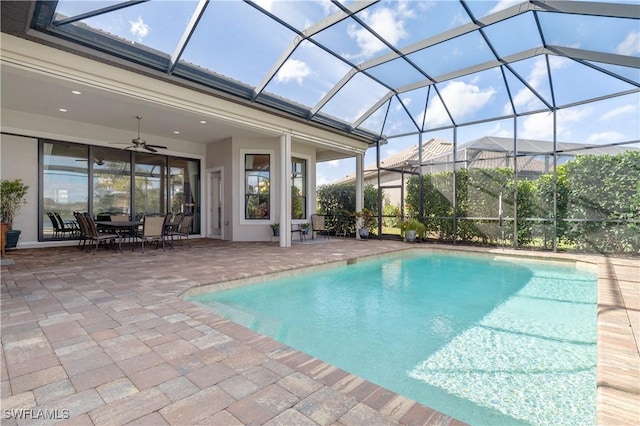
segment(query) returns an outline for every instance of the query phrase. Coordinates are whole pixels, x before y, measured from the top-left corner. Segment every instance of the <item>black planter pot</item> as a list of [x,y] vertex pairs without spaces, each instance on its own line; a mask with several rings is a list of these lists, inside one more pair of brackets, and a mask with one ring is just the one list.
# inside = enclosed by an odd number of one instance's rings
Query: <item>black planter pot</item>
[[17,246],[18,242],[21,232],[21,230],[12,230],[6,232],[6,236],[5,247],[7,249],[15,249]]

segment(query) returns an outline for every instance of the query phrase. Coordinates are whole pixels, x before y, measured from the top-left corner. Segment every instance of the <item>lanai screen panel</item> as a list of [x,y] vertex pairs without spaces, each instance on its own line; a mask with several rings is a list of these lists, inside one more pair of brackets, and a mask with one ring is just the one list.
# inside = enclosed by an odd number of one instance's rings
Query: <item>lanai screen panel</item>
[[[268,1],[171,1],[159,0],[124,2],[63,0],[56,2],[37,2],[32,28],[95,48],[133,62],[255,102],[371,140],[391,138],[430,129],[459,126],[482,121],[554,111],[595,100],[637,93],[640,89],[640,6],[634,2],[531,1],[517,2],[489,1]],[[428,105],[418,99],[420,107],[404,102],[418,92],[428,97]],[[622,135],[621,140],[640,140],[637,128]],[[383,113],[393,107],[410,113]],[[392,119],[388,125],[379,120]]]

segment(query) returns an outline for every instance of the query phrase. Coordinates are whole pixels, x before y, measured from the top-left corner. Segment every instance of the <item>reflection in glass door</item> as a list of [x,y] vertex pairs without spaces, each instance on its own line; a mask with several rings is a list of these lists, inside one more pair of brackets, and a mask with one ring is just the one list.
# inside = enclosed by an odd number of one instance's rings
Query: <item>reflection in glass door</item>
[[129,151],[117,150],[107,148],[95,147],[92,151],[93,173],[93,210],[94,215],[126,214],[127,216],[131,213],[130,204],[130,188],[131,184],[130,167],[131,162]]
[[191,232],[196,233],[200,233],[200,205],[199,200],[200,186],[199,161],[179,158],[170,158],[169,169],[170,169],[169,184],[169,195],[170,211],[174,213],[180,213],[193,215]]
[[[54,224],[47,214],[49,212],[58,212],[64,221],[74,221],[73,211],[88,211],[88,146],[64,143],[56,143],[45,141],[42,144],[42,201],[40,215],[40,231],[43,239],[66,237],[55,231]],[[56,227],[60,226],[56,222]]]
[[166,157],[162,156],[135,152],[134,178],[135,202],[135,215],[134,219],[139,220],[146,214],[164,214],[166,211],[166,189],[165,185],[166,179]]

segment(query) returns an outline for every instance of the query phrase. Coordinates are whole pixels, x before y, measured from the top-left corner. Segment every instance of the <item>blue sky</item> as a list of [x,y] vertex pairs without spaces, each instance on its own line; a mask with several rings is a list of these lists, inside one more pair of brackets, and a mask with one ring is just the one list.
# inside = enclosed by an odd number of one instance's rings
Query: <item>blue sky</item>
[[[399,49],[407,48],[424,39],[468,24],[472,20],[459,1],[406,0],[383,0],[359,12],[358,18],[389,43],[384,44],[356,20],[343,20],[328,28],[316,32],[315,24],[338,12],[338,6],[326,0],[283,1],[259,0],[254,3],[299,30],[307,30],[313,40],[335,51],[335,56],[308,40],[294,46],[296,34],[260,11],[240,1],[220,1],[212,0],[181,57],[185,61],[253,86],[294,101],[309,108],[319,107],[322,113],[350,123],[355,122],[393,88],[401,92],[360,124],[362,128],[389,136],[415,132],[418,126],[426,130],[452,125],[450,113],[457,125],[543,109],[546,103],[565,106],[611,94],[637,89],[633,84],[614,78],[583,63],[559,56],[527,55],[511,65],[510,69],[495,67],[450,79],[438,78],[461,69],[527,51],[547,45],[627,56],[637,59],[640,55],[640,25],[638,20],[539,12],[538,16],[544,39],[538,33],[535,19],[531,12],[485,27],[484,34],[492,43],[495,54],[480,32],[474,31],[411,53],[406,57],[428,75],[442,81],[429,91],[426,86],[405,90],[410,85],[423,83],[426,77],[404,59],[398,58],[379,64],[372,62]],[[172,55],[198,2],[153,0],[84,20],[84,24]],[[640,96],[635,93],[593,103],[563,108],[558,111],[557,136],[559,141],[602,144],[640,139]],[[546,112],[518,118],[517,135],[522,138],[551,140],[553,136],[552,115]],[[511,118],[457,129],[458,144],[488,135],[513,137],[514,123]],[[329,183],[355,170],[355,160],[350,159],[319,164],[317,175],[318,184]],[[57,12],[70,16],[117,3],[112,1],[63,1],[59,3]],[[518,2],[501,1],[468,1],[468,6],[475,18],[481,18],[511,6]],[[590,61],[589,64],[636,82],[640,81],[639,69]],[[381,151],[384,158],[418,142],[418,136],[391,138]],[[361,67],[371,75],[357,73],[326,103],[320,102],[351,70],[349,63]],[[435,137],[453,140],[452,130],[425,133],[423,140]],[[293,46],[294,50],[284,63],[279,62],[284,52]],[[375,159],[373,150],[368,151],[364,164],[371,164]],[[264,79],[278,64],[282,65],[269,81]]]

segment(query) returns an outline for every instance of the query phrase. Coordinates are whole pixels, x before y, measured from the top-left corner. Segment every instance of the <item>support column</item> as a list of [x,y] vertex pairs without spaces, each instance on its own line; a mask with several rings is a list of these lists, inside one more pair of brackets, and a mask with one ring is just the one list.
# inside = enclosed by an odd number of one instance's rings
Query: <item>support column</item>
[[[356,212],[360,212],[363,208],[364,200],[364,189],[363,191],[364,183],[364,179],[363,175],[364,171],[364,154],[356,154],[356,196],[355,200],[356,204],[355,206]],[[360,224],[358,220],[356,223],[356,239],[360,239],[359,232],[359,226]]]
[[512,247],[517,250],[518,247],[518,223],[519,219],[518,212],[518,183],[519,177],[518,162],[519,146],[518,142],[517,123],[517,115],[514,119],[514,128],[513,132],[514,136],[513,142],[514,162],[514,178],[512,194],[513,200],[513,228]]
[[290,217],[291,207],[291,178],[290,174],[291,154],[291,133],[286,133],[280,137],[280,168],[279,179],[280,209],[279,217],[280,227],[280,247],[291,247],[291,221]]
[[453,208],[453,245],[457,244],[457,238],[458,234],[457,227],[458,222],[457,211],[458,204],[457,201],[457,126],[453,128],[453,192],[452,190],[453,198],[452,202]]

